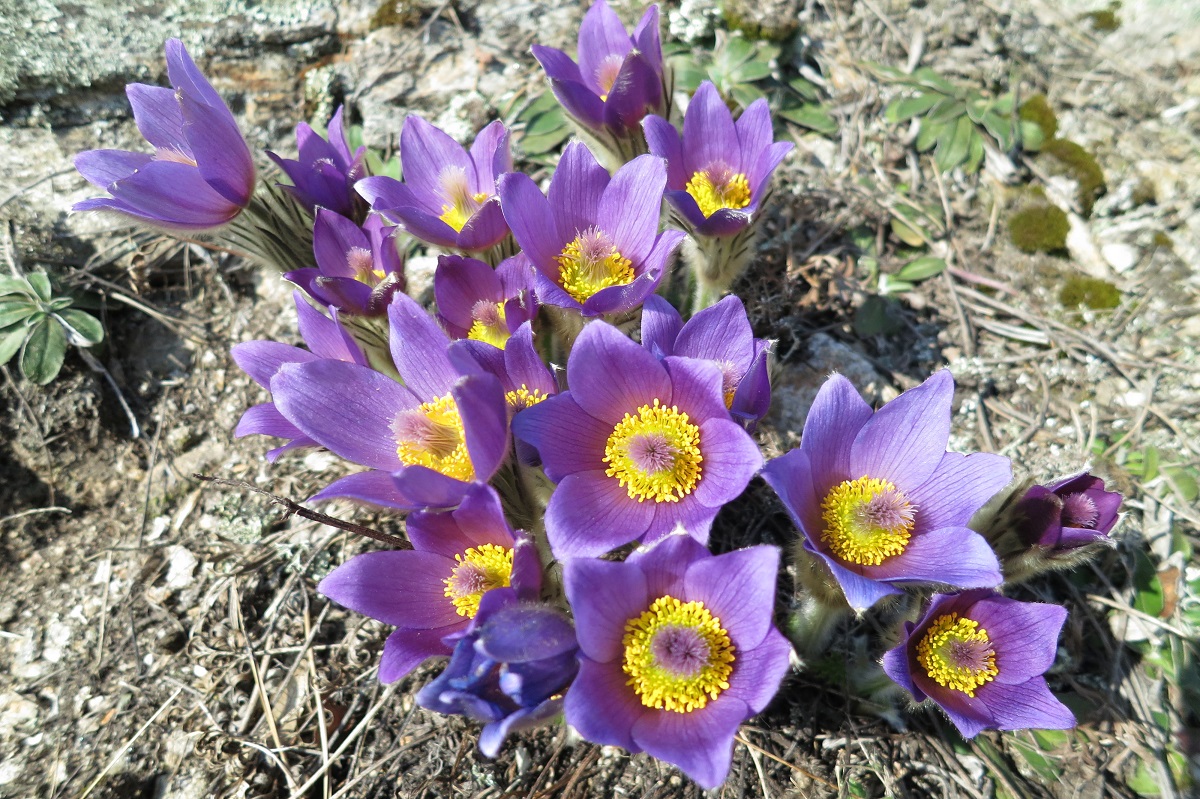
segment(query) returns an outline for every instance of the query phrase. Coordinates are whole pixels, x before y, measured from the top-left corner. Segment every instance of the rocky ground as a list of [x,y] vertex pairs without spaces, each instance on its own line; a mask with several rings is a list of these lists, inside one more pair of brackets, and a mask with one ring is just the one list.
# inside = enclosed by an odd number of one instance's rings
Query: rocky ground
[[[336,2],[0,0],[0,245],[5,271],[47,270],[61,287],[94,296],[107,333],[95,370],[73,353],[56,382],[39,389],[6,366],[0,402],[0,648],[0,797],[402,796],[699,796],[699,790],[670,767],[548,730],[517,736],[494,763],[474,753],[475,726],[414,708],[410,692],[433,672],[382,688],[373,673],[385,628],[332,605],[313,590],[318,576],[362,546],[334,528],[282,516],[262,496],[201,486],[195,472],[239,480],[300,500],[341,472],[323,453],[266,465],[261,441],[231,439],[236,419],[263,394],[227,357],[230,344],[261,337],[295,341],[288,286],[231,255],[67,210],[92,193],[70,166],[80,149],[141,146],[121,89],[129,80],[163,84],[162,40],[178,34],[228,101],[252,145],[289,153],[296,120],[322,121],[343,101],[373,147],[388,151],[406,114],[417,112],[464,140],[494,117],[510,118],[545,86],[527,48],[535,41],[571,49],[583,5],[557,2]],[[1071,735],[987,734],[963,743],[939,716],[848,699],[839,674],[861,653],[836,651],[830,663],[792,675],[774,706],[743,729],[723,796],[1184,797],[1197,776],[1195,634],[1200,615],[1200,577],[1191,555],[1200,523],[1194,487],[1200,468],[1200,275],[1200,6],[1165,0],[1131,0],[1114,9],[1092,2],[905,0],[772,1],[738,7],[737,21],[799,19],[772,66],[776,75],[809,77],[837,128],[824,134],[783,123],[798,149],[781,170],[758,261],[739,285],[760,335],[779,339],[774,409],[760,437],[770,455],[793,447],[817,385],[833,369],[847,374],[870,400],[884,401],[948,363],[959,384],[953,447],[1001,452],[1038,480],[1068,474],[1089,463],[1130,498],[1112,551],[1078,572],[1031,583],[1023,595],[1071,607],[1051,685],[1081,718]],[[1060,132],[1095,157],[1104,179],[1086,216],[1076,176],[1040,156],[992,157],[980,174],[942,173],[910,146],[915,130],[885,122],[882,110],[901,90],[871,65],[929,66],[951,82],[986,92],[1046,93]],[[796,535],[775,496],[758,481],[717,519],[716,540],[726,547],[754,538],[788,546]],[[1065,213],[1071,228],[1061,252],[1028,254],[1013,246],[1011,224],[1030,184]],[[705,0],[667,3],[667,28],[681,46],[707,47],[728,22]],[[887,281],[914,252],[944,258],[950,269],[886,299]],[[1079,301],[1081,275],[1113,287],[1116,303]],[[430,258],[410,261],[412,291],[427,286]],[[385,527],[396,522],[337,505],[329,512]],[[919,229],[908,246],[894,220]]]

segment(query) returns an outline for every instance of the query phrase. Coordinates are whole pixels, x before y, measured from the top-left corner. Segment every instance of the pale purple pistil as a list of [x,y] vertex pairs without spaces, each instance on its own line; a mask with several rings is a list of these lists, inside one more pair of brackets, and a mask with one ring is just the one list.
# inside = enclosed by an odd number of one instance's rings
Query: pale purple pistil
[[1099,512],[1095,501],[1086,494],[1078,493],[1068,495],[1063,498],[1063,505],[1061,519],[1063,525],[1069,527],[1088,529],[1094,528],[1099,518]]
[[884,530],[893,530],[909,526],[913,523],[915,508],[898,491],[887,490],[873,496],[856,509],[857,521],[865,527]]
[[975,640],[954,640],[947,647],[948,658],[954,667],[974,671],[986,670],[991,664],[988,659],[994,657],[995,652],[987,641]]
[[438,426],[421,409],[410,409],[399,414],[392,425],[392,432],[398,442],[412,444],[424,449],[429,449],[436,439],[438,432]]
[[652,639],[650,646],[656,665],[675,678],[689,678],[696,675],[707,663],[711,653],[709,644],[695,628],[679,626],[668,626],[657,632]]
[[349,266],[360,281],[369,282],[367,279],[371,276],[374,270],[374,265],[371,250],[359,247],[351,247],[347,254],[347,261]]
[[485,327],[497,327],[501,322],[501,320],[497,303],[486,300],[479,300],[472,306],[471,313],[472,319]]
[[456,567],[447,584],[454,597],[465,597],[481,593],[492,587],[485,569],[481,566],[468,561],[462,563]]
[[662,433],[647,433],[632,437],[629,441],[628,452],[630,458],[638,469],[647,474],[654,474],[666,471],[672,468],[675,463],[677,452]]

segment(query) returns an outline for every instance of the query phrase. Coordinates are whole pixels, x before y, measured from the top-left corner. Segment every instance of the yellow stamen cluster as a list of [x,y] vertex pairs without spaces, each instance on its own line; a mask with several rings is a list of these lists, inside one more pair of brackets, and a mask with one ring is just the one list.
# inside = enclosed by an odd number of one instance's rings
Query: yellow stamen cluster
[[[658,502],[676,502],[692,492],[702,477],[699,427],[689,421],[689,416],[674,406],[662,406],[657,398],[652,404],[639,407],[634,415],[626,413],[607,440],[603,462],[609,465],[605,472],[607,476],[617,478],[621,486],[626,488],[630,498],[641,502],[648,498]],[[659,463],[659,468],[647,468],[648,463]]]
[[[822,503],[823,518],[825,525],[820,538],[836,557],[853,564],[874,566],[904,551],[910,539],[915,509],[903,496],[890,481],[864,477],[850,481],[844,481],[830,490]],[[870,517],[868,510],[872,501],[887,493],[899,506],[892,509],[895,523],[884,526]]]
[[505,393],[506,401],[509,407],[516,411],[523,410],[539,403],[547,399],[550,395],[544,393],[539,389],[529,389],[524,383],[518,389],[511,391]]
[[485,544],[468,550],[455,556],[456,564],[450,577],[444,580],[445,587],[444,595],[451,600],[458,615],[473,619],[478,611],[480,601],[484,593],[492,589],[509,586],[513,567],[513,549],[493,544]]
[[685,187],[686,192],[694,198],[705,217],[711,216],[714,212],[722,208],[739,209],[746,207],[750,203],[751,193],[747,177],[741,173],[721,175],[715,179],[711,170],[696,171]]
[[425,435],[419,440],[400,440],[397,447],[398,458],[405,464],[424,466],[452,478],[468,482],[474,479],[475,471],[466,446],[462,419],[452,395],[446,395],[422,404],[417,410],[427,420]]
[[[917,647],[917,659],[928,675],[940,685],[962,692],[972,698],[979,687],[993,680],[998,673],[995,663],[995,653],[985,629],[980,629],[977,621],[967,618],[960,618],[956,612],[939,617],[930,625],[926,634]],[[982,665],[975,667],[960,664],[953,650],[957,648],[970,647],[976,659],[982,655]]]
[[459,233],[470,218],[489,197],[488,193],[477,193],[473,195],[464,194],[454,197],[452,203],[443,204],[439,219]]
[[634,280],[635,275],[631,260],[626,258],[611,244],[597,245],[594,234],[585,232],[566,245],[556,260],[560,267],[560,279],[563,289],[578,302],[582,303],[601,290],[612,286],[628,284]]
[[495,311],[494,323],[486,324],[484,320],[476,318],[467,334],[469,339],[481,341],[503,350],[510,336],[505,317],[505,302],[494,303]]
[[[656,599],[647,610],[638,617],[627,621],[623,638],[624,658],[623,670],[629,677],[626,684],[632,687],[644,706],[681,713],[701,709],[727,689],[736,652],[727,632],[716,617],[698,601],[684,602],[668,595]],[[672,627],[695,635],[707,650],[707,659],[691,675],[679,675],[663,665],[654,651],[655,637]]]

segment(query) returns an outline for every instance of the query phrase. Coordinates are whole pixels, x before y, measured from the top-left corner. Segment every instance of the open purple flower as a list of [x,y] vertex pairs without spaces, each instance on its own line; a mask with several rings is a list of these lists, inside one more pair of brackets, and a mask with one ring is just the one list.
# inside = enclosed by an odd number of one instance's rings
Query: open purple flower
[[984,729],[1067,729],[1076,725],[1072,712],[1050,693],[1043,675],[1054,662],[1059,634],[1068,612],[1060,606],[1016,601],[985,591],[977,590],[954,595],[936,595],[920,623],[906,622],[902,641],[883,656],[883,670],[919,702],[929,698],[939,705],[964,737],[971,738]]
[[700,543],[706,543],[713,518],[722,506],[739,495],[763,463],[755,441],[731,419],[724,403],[721,372],[711,364],[689,358],[667,357],[661,361],[612,326],[598,321],[588,324],[577,339],[567,364],[568,391],[524,410],[512,419],[515,435],[538,450],[547,477],[558,484],[546,510],[546,533],[557,558],[601,555],[632,540],[650,544],[671,533],[679,524]]
[[354,190],[354,183],[364,176],[365,146],[352,153],[346,138],[343,121],[343,108],[340,104],[327,126],[328,139],[323,138],[304,122],[298,123],[295,133],[298,150],[298,160],[285,159],[270,151],[266,153],[291,180],[292,186],[285,187],[312,215],[318,208],[325,208],[346,217],[354,217],[358,196]]
[[826,563],[853,609],[864,610],[886,595],[900,592],[897,583],[934,583],[969,588],[997,586],[1002,580],[997,558],[983,537],[966,526],[973,514],[1010,481],[1009,459],[985,452],[968,455],[947,452],[954,378],[944,369],[873,413],[847,378],[835,374],[821,387],[806,420],[800,447],[767,464],[762,476],[775,489],[805,537],[804,548]]
[[679,767],[706,790],[722,783],[730,769],[733,740],[739,724],[765,709],[788,670],[790,645],[772,625],[779,554],[775,547],[759,546],[715,556],[687,536],[671,536],[650,550],[634,552],[624,563],[581,558],[567,561],[564,572],[565,591],[574,613],[581,656],[579,673],[565,698],[566,720],[587,739],[599,744],[620,746],[634,753],[643,751]]
[[440,256],[434,279],[434,288],[439,320],[452,338],[477,340],[504,350],[511,335],[525,323],[536,317],[538,306],[533,287],[533,268],[522,253],[501,262],[496,269],[481,261],[460,256]]
[[561,50],[534,44],[532,51],[549,78],[553,92],[568,114],[583,128],[620,155],[627,156],[645,151],[639,126],[644,117],[649,113],[666,114],[669,101],[665,88],[663,55],[659,32],[659,14],[657,5],[650,5],[630,37],[617,16],[603,0],[597,0],[584,17],[578,36],[578,65]]
[[[335,311],[333,318],[324,316],[305,301],[300,291],[293,293],[301,335],[309,349],[304,349],[269,340],[245,342],[232,347],[231,354],[235,362],[260,386],[269,388],[271,379],[284,363],[302,363],[324,359],[329,359],[362,365],[366,364],[365,355],[339,322]],[[266,458],[272,462],[287,451],[319,445],[284,417],[271,401],[253,406],[246,410],[234,431],[235,437],[257,434],[289,439],[286,445],[267,451]]]
[[755,339],[741,299],[731,295],[712,306],[699,311],[685,325],[677,310],[667,300],[653,294],[645,300],[642,316],[642,345],[660,358],[673,355],[710,361],[721,370],[724,401],[735,419],[752,432],[757,423],[769,410],[771,395],[767,359],[770,343],[767,339]]
[[491,590],[511,587],[515,595],[525,600],[537,600],[542,578],[536,548],[524,533],[514,533],[505,518],[497,494],[487,485],[476,484],[467,491],[459,508],[450,513],[414,512],[407,521],[407,532],[413,551],[373,551],[357,555],[323,578],[317,589],[343,606],[397,627],[385,643],[379,670],[379,679],[386,684],[401,678],[429,657],[452,654],[453,644],[442,641],[448,636],[464,633],[479,611],[481,601]]
[[472,482],[488,482],[506,457],[509,434],[504,394],[498,379],[483,373],[461,376],[446,353],[450,341],[429,314],[407,295],[397,293],[388,309],[391,357],[403,384],[367,367],[334,361],[284,364],[269,383],[278,411],[306,435],[335,454],[373,470],[344,477],[314,496],[313,500],[344,497],[399,509],[448,508],[458,505]]
[[75,156],[74,164],[82,176],[111,195],[78,202],[72,209],[113,211],[157,227],[188,230],[208,229],[228,223],[249,204],[255,189],[255,167],[249,150],[230,111],[190,57],[179,39],[169,39],[165,47],[168,73],[173,89],[133,83],[125,87],[139,131],[155,149],[154,155],[120,150],[90,150]]
[[685,112],[682,138],[670,122],[659,116],[646,117],[644,125],[650,152],[667,160],[668,172],[666,197],[690,230],[701,236],[730,236],[747,227],[768,189],[772,172],[793,146],[790,142],[772,142],[773,136],[770,112],[765,98],[751,103],[736,121],[712,82],[703,81]]
[[1122,498],[1119,493],[1105,490],[1103,480],[1085,471],[1047,486],[1032,486],[1016,506],[1017,513],[1021,519],[1016,531],[1024,544],[1060,552],[1074,549],[1106,539],[1116,523]]
[[319,302],[352,315],[379,316],[385,314],[393,295],[405,287],[404,263],[390,231],[378,216],[372,215],[361,228],[351,220],[331,210],[319,208],[313,226],[313,250],[317,266],[294,270],[285,274],[287,279],[298,285]]
[[503,588],[485,594],[473,623],[458,639],[449,664],[440,676],[420,690],[415,699],[419,706],[442,713],[463,715],[485,723],[478,743],[481,754],[495,758],[509,733],[543,724],[561,714],[562,693],[578,671],[576,635],[570,621],[562,611],[551,606],[519,601],[514,593]]
[[513,169],[508,132],[499,120],[481,130],[468,152],[444,132],[417,116],[410,116],[405,119],[401,135],[400,148],[405,182],[382,176],[370,177],[357,182],[356,190],[371,203],[373,209],[401,225],[416,238],[436,246],[470,252],[481,252],[501,242],[509,232],[496,195],[496,178]]
[[663,162],[652,156],[637,157],[610,177],[583,143],[576,141],[568,145],[552,178],[547,199],[527,175],[515,172],[501,177],[499,189],[505,216],[516,240],[538,271],[536,289],[539,300],[545,304],[578,310],[588,317],[634,309],[655,290],[664,276],[668,262],[685,235],[680,231],[657,232],[665,173]]

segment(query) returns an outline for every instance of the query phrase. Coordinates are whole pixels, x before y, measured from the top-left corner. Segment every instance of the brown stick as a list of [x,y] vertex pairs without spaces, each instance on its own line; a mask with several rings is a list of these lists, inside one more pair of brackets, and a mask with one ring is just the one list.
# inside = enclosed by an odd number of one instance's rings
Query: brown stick
[[269,498],[273,504],[281,506],[285,511],[284,520],[293,515],[363,536],[398,549],[412,549],[411,544],[404,539],[363,526],[348,522],[305,508],[292,500],[274,494],[241,480],[232,480],[194,473],[196,479],[217,485],[245,490]]

